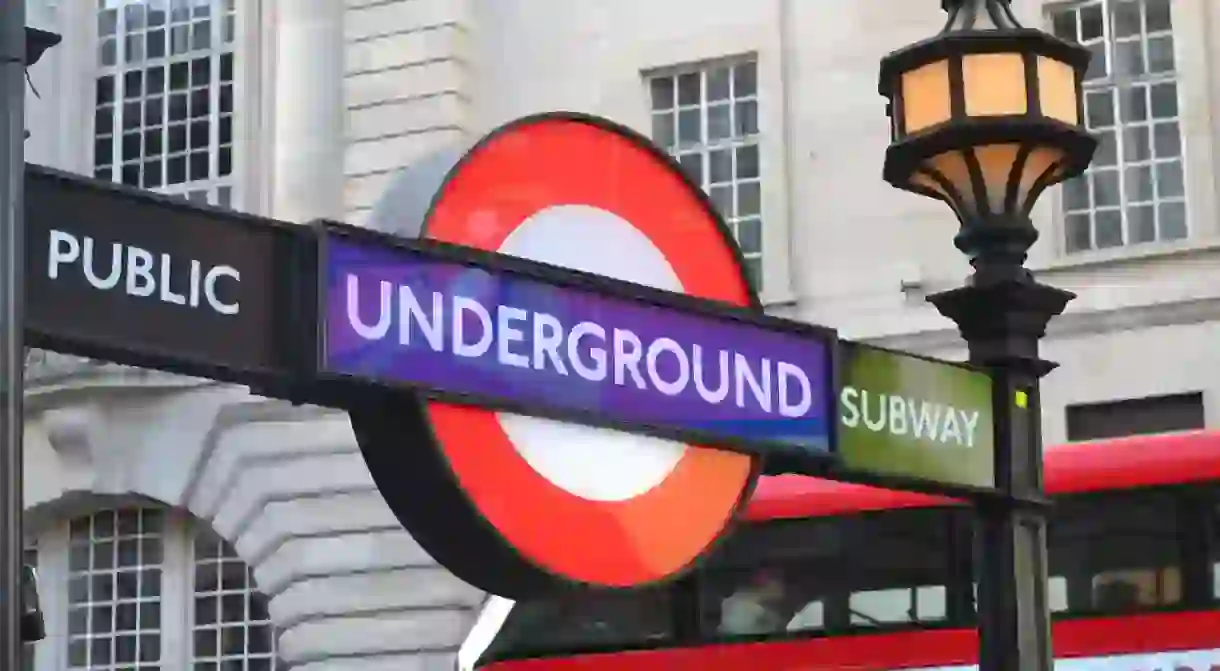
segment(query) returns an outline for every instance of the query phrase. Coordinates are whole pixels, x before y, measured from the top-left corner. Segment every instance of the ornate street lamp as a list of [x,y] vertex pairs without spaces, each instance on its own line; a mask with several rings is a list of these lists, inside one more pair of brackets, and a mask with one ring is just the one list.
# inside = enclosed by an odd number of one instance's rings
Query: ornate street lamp
[[940,34],[890,54],[881,63],[880,93],[890,99],[893,142],[886,154],[884,177],[892,186],[945,201],[955,212],[963,225],[955,243],[979,267],[980,256],[1001,255],[995,261],[1022,263],[1010,253],[1027,249],[1038,236],[1028,218],[1035,201],[1047,188],[1081,173],[1091,160],[1097,142],[1083,127],[1081,81],[1090,60],[1090,51],[1041,31],[1022,27],[1012,13],[1008,0],[941,0],[949,18]]
[[999,498],[980,507],[978,531],[980,671],[1050,671],[1052,665],[1046,570],[1046,542],[1038,381],[1056,365],[1038,357],[1038,346],[1049,322],[1075,295],[1037,282],[1023,264],[1038,234],[1029,217],[1036,200],[1049,187],[1080,174],[1089,164],[1097,144],[1083,126],[1081,83],[1091,57],[1087,49],[1018,23],[1007,0],[941,0],[949,19],[940,34],[887,55],[881,63],[880,93],[887,98],[893,141],[886,153],[884,177],[892,186],[947,202],[961,222],[954,244],[968,257],[974,271],[965,286],[928,297],[930,302],[956,323],[968,346],[971,362],[988,369],[995,380],[996,469]]

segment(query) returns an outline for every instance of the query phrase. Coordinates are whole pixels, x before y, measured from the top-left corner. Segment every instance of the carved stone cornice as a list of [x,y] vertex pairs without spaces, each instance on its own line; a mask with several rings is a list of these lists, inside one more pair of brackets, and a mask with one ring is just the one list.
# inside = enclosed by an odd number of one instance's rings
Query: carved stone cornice
[[71,398],[100,393],[145,392],[162,389],[177,389],[218,384],[214,381],[178,375],[162,371],[121,365],[109,362],[36,349],[29,349],[26,354],[25,369],[25,400],[27,412],[35,412],[61,404]]

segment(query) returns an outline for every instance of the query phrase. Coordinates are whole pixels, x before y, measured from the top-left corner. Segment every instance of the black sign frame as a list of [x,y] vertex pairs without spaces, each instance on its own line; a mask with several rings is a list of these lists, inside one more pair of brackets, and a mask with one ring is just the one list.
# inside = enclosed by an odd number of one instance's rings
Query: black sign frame
[[[300,307],[309,304],[313,269],[313,235],[304,227],[90,178],[42,166],[27,164],[25,177],[26,263],[26,346],[186,375],[242,384],[269,396],[292,398],[300,395],[303,356],[310,346],[296,331],[310,315],[300,314]],[[237,315],[221,316],[111,291],[101,291],[79,279],[70,281],[49,278],[50,236],[52,228],[78,236],[94,236],[108,244],[139,245],[151,253],[224,260],[240,271],[239,299],[244,308]]]
[[[317,236],[316,319],[314,369],[310,377],[321,387],[316,392],[330,405],[348,408],[361,389],[376,387],[388,392],[414,393],[419,399],[440,401],[617,430],[756,455],[780,463],[798,465],[808,474],[828,472],[837,465],[837,402],[839,342],[837,331],[828,327],[780,318],[749,308],[652,288],[639,284],[526,259],[428,239],[408,239],[337,222],[318,220],[311,225]],[[776,440],[742,438],[693,429],[618,422],[595,413],[559,409],[481,395],[450,392],[423,387],[405,382],[393,382],[325,370],[325,348],[326,282],[327,237],[331,237],[375,244],[423,259],[463,265],[507,276],[532,280],[562,289],[581,290],[665,310],[802,336],[818,341],[826,350],[827,393],[821,411],[827,422],[827,450],[815,452],[798,445]]]

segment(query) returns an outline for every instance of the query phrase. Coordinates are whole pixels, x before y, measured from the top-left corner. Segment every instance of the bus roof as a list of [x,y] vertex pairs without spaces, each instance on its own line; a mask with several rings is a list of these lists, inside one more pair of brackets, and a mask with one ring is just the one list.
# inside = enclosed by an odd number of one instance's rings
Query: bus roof
[[[1197,431],[1065,444],[1048,448],[1045,454],[1045,482],[1049,495],[1220,480],[1220,431]],[[946,498],[837,482],[795,475],[762,477],[744,515],[746,519],[757,520],[814,517],[889,509],[954,505],[956,501]]]

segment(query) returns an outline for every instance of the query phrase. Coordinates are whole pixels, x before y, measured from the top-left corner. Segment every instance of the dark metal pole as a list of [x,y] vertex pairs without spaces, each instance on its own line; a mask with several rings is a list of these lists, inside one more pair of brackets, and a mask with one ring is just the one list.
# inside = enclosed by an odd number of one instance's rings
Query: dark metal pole
[[25,0],[0,0],[0,81],[2,88],[0,103],[0,156],[4,162],[0,166],[0,669],[20,670],[23,662],[21,583],[23,554],[22,513],[23,509],[22,470],[24,355],[23,334],[24,224],[22,202],[24,179],[24,98],[26,53]]
[[[1047,582],[1046,520],[1044,498],[1039,380],[1057,365],[1038,357],[1039,343],[1050,320],[1062,312],[1074,294],[1038,283],[1021,265],[1036,235],[1030,225],[1027,238],[1013,246],[1011,236],[974,259],[975,272],[967,286],[928,297],[938,310],[957,324],[969,348],[970,361],[989,370],[995,383],[993,398],[997,454],[997,483],[1006,500],[982,505],[978,511],[976,554],[979,587],[978,612],[980,644],[980,671],[1051,671],[1053,664]],[[981,225],[972,232],[985,238],[989,229]]]
[[23,501],[22,484],[23,399],[24,371],[23,322],[24,224],[22,202],[24,179],[24,98],[26,53],[24,0],[3,0],[0,10],[0,79],[3,97],[0,101],[0,124],[3,128],[0,145],[3,163],[0,167],[0,669],[21,669],[23,664],[21,584],[23,549],[22,522]]

